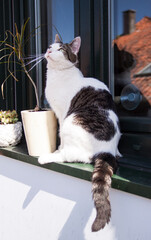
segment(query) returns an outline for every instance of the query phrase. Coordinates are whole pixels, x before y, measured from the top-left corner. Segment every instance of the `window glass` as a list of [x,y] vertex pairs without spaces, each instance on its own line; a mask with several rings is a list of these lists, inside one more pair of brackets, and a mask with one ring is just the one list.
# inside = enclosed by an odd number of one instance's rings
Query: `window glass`
[[62,38],[63,42],[68,42],[74,39],[74,1],[72,0],[53,0],[52,3],[52,23],[55,27],[52,32],[52,39],[54,39],[56,32],[55,28],[57,28],[57,29],[60,34]]
[[[53,0],[51,1],[45,1],[46,5],[45,6],[41,5],[41,13],[42,29],[41,27],[42,33],[42,46],[43,52],[45,52],[48,46],[54,41],[56,33],[59,33],[60,37],[61,37],[63,42],[66,43],[72,41],[74,37],[74,0]],[[44,62],[43,65],[43,75],[42,98],[41,96],[42,101],[42,105],[45,107],[50,107],[45,97],[44,91],[46,82],[45,80],[46,62]],[[47,12],[46,10],[47,7]]]
[[140,119],[143,117],[147,118],[151,118],[151,13],[150,9],[151,5],[151,0],[145,0],[141,1],[135,0],[118,0],[115,1],[114,18],[114,35],[113,39],[114,59],[114,66],[115,100],[120,117],[121,116],[126,117],[140,117]]

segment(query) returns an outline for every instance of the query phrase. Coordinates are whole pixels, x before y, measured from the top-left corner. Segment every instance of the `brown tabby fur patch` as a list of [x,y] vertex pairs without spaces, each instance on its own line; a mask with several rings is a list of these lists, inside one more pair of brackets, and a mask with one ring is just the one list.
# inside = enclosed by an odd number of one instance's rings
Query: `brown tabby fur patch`
[[97,214],[94,222],[92,226],[92,232],[97,231],[104,228],[106,224],[110,221],[111,213],[111,208],[109,198],[109,189],[111,185],[111,177],[113,173],[113,172],[116,168],[117,164],[116,163],[116,159],[109,153],[101,153],[99,154],[93,158],[94,163],[95,161],[94,170],[92,176],[92,188],[94,203],[96,208]]

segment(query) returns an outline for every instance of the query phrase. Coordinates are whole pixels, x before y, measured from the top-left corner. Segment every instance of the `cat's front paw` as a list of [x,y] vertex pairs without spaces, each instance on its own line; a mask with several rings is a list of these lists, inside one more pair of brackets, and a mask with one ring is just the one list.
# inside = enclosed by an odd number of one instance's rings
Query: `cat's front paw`
[[46,164],[52,162],[50,159],[50,154],[45,154],[41,155],[38,159],[39,164]]
[[38,160],[39,163],[42,164],[50,163],[55,162],[63,162],[62,157],[62,156],[58,150],[53,153],[44,154],[39,157]]

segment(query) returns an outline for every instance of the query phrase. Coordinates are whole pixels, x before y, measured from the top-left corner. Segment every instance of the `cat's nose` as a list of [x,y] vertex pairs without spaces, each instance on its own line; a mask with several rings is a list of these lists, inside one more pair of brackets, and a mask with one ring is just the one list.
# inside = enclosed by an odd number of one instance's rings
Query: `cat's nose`
[[47,52],[48,54],[51,53],[51,49],[47,49]]

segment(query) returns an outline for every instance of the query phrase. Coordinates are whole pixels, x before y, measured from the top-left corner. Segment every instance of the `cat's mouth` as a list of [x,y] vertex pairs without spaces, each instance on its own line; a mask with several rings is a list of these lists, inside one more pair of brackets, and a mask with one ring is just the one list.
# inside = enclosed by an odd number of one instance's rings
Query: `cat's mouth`
[[48,49],[45,55],[46,60],[47,59],[51,59],[50,54],[51,54],[51,50],[49,49]]

